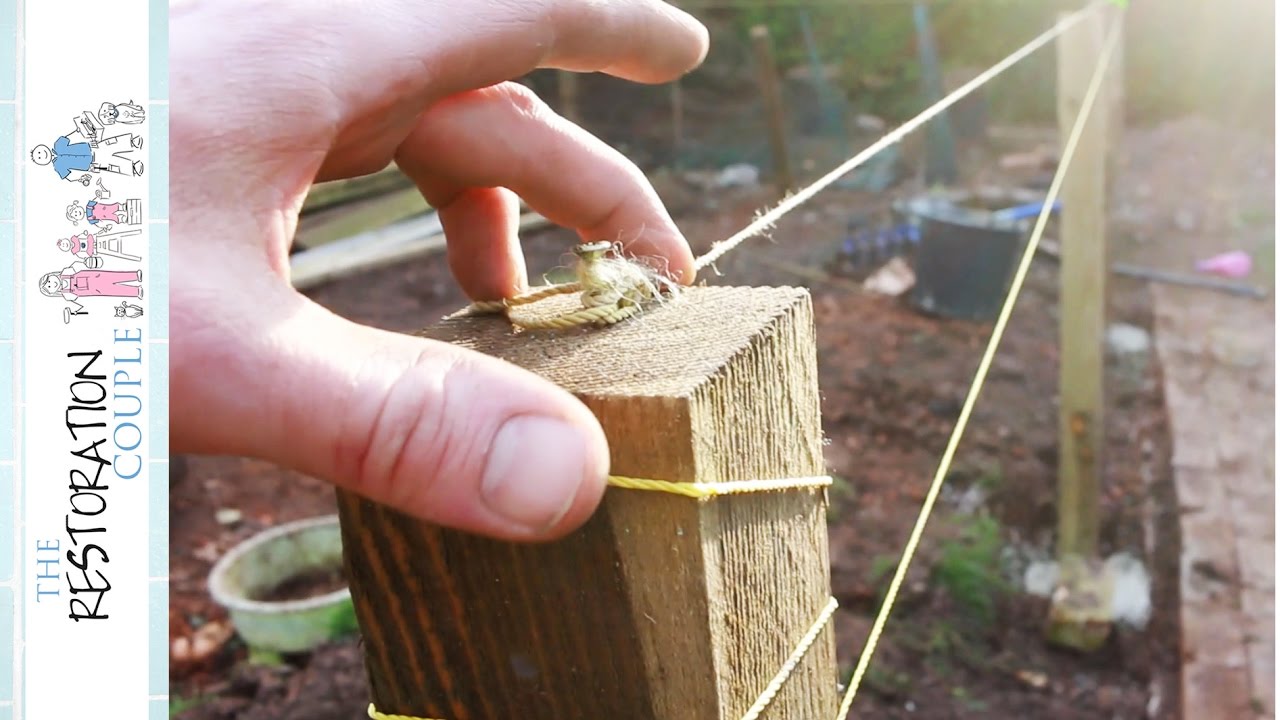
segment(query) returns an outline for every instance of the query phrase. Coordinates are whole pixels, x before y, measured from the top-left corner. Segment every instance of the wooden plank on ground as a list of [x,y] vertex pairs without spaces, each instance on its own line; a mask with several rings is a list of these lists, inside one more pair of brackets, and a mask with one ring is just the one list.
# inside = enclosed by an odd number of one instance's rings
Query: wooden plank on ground
[[410,187],[348,203],[333,206],[300,219],[295,239],[298,245],[308,249],[317,247],[364,232],[380,228],[401,220],[428,212],[430,208],[416,187]]
[[[295,288],[306,289],[345,276],[374,269],[412,258],[437,252],[445,248],[445,238],[437,213],[429,214],[396,223],[298,253],[291,258],[291,279]],[[549,221],[535,213],[526,213],[519,218],[519,230],[526,230],[546,225]]]
[[1174,452],[1174,476],[1181,512],[1182,559],[1180,584],[1183,643],[1183,712],[1186,719],[1273,718],[1275,709],[1274,562],[1274,424],[1259,419],[1273,417],[1274,327],[1265,307],[1253,302],[1154,285],[1157,351],[1161,363]]
[[316,184],[310,189],[302,209],[302,214],[305,215],[340,204],[354,201],[400,189],[410,186],[413,182],[394,164],[371,175]]

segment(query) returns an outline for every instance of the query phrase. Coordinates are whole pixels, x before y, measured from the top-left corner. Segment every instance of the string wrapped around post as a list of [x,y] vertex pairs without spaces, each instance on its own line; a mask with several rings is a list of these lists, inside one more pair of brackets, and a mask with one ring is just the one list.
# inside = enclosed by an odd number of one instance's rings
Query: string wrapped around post
[[[701,482],[677,482],[616,476],[608,476],[607,481],[608,486],[623,489],[668,493],[703,500],[730,495],[779,491],[794,489],[818,489],[830,486],[834,480],[829,476],[820,476],[763,480],[730,481],[717,483]],[[757,720],[770,705],[788,679],[830,622],[839,605],[835,597],[829,599],[806,634],[801,638],[788,658],[741,720]],[[373,720],[437,720],[441,719],[380,712],[373,703],[369,703],[367,714]]]
[[[578,282],[539,288],[513,299],[473,304],[466,313],[505,313],[514,325],[528,329],[560,328],[591,324],[613,324],[642,312],[645,303],[660,301],[677,294],[675,286],[657,273],[623,258],[610,243],[587,243],[574,249],[579,257]],[[987,373],[1023,281],[1083,125],[1094,102],[1115,43],[1114,33],[1097,65],[1096,74],[1066,146],[1047,201],[1029,241],[993,333],[911,535],[836,716],[836,720],[846,719],[893,605]],[[803,190],[790,197],[733,236],[718,243],[695,261],[695,269],[705,268],[750,237],[761,234],[791,210],[982,85],[1044,45],[1100,7],[1096,3],[1058,22],[1055,26]],[[702,500],[735,493],[775,491],[796,488],[821,488],[830,484],[830,477],[720,483],[682,483],[612,476],[608,480],[610,487],[671,493]],[[759,719],[831,620],[838,605],[833,597],[742,720]],[[549,297],[581,292],[583,308],[551,319],[527,317],[513,310]],[[367,714],[375,720],[432,720],[427,718],[379,712],[371,703]],[[605,267],[615,275],[600,272]]]
[[[838,602],[833,596],[827,602],[810,628],[798,643],[782,667],[749,710],[743,716],[740,720],[758,720],[768,708],[788,679],[829,624],[838,607]],[[373,720],[441,720],[441,719],[386,713],[377,710],[374,704],[370,703],[367,710],[369,718]]]

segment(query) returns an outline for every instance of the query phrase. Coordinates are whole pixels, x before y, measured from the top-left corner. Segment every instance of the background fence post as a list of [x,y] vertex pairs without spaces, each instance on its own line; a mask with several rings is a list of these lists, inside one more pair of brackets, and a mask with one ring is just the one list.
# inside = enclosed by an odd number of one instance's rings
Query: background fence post
[[765,108],[769,131],[775,173],[780,195],[784,195],[796,186],[790,161],[784,108],[781,93],[781,84],[773,54],[769,29],[764,25],[755,25],[750,31],[758,67],[758,79]]
[[672,166],[677,169],[682,169],[684,165],[683,154],[685,146],[685,120],[683,87],[681,80],[677,79],[670,84],[670,96],[672,131]]
[[583,124],[579,101],[579,90],[580,78],[578,73],[564,70],[557,72],[559,103],[559,111],[561,115],[570,121],[579,125]]
[[1123,147],[1126,102],[1125,95],[1125,28],[1126,8],[1111,5],[1107,10],[1108,29],[1115,27],[1117,32],[1117,44],[1112,54],[1105,82],[1107,91],[1105,107],[1107,111],[1106,170],[1107,189],[1109,198],[1119,175],[1119,149]]
[[[1108,120],[1111,106],[1105,87],[1088,119],[1062,185],[1063,207],[1061,217],[1060,371],[1059,531],[1059,556],[1091,557],[1097,552],[1101,458],[1103,443],[1103,373],[1107,259],[1105,199]],[[1097,12],[1088,14],[1077,26],[1063,33],[1058,40],[1058,119],[1064,143],[1077,117],[1103,49],[1107,17]]]

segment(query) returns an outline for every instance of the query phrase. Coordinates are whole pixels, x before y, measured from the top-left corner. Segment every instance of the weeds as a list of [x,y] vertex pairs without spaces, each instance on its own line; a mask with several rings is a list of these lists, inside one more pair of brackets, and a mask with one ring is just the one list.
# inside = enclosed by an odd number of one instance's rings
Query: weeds
[[988,467],[978,476],[977,482],[986,495],[990,496],[999,490],[1003,484],[1004,480],[1002,467],[998,463]]
[[987,703],[977,698],[972,697],[967,689],[961,686],[956,686],[952,688],[951,693],[954,698],[968,709],[976,711],[982,711],[987,709]]
[[829,521],[836,519],[842,509],[853,501],[856,496],[856,492],[852,483],[846,478],[832,474],[832,484],[829,489],[830,500],[827,510],[827,517]]
[[889,698],[902,697],[908,697],[912,689],[912,678],[906,672],[881,669],[873,665],[868,668],[865,677],[866,686],[883,697]]
[[202,696],[187,698],[177,695],[171,698],[169,705],[169,717],[174,718],[186,711],[195,707],[204,702],[206,698]]
[[867,572],[867,579],[869,583],[879,585],[882,580],[887,580],[896,568],[900,560],[899,556],[882,554],[876,556],[872,561],[871,565]]
[[945,541],[941,548],[940,556],[933,568],[933,578],[972,619],[985,626],[993,622],[998,596],[1008,589],[1007,584],[1000,572],[1000,558],[1001,542],[1000,529],[996,521],[988,516],[980,515],[967,520],[958,539]]

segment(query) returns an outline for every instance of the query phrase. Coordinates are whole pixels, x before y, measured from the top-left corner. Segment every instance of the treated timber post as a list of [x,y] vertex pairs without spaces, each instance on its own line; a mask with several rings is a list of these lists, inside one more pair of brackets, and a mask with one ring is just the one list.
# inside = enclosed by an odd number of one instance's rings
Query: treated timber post
[[787,138],[785,115],[781,91],[781,85],[773,53],[769,31],[766,25],[753,26],[750,32],[758,66],[758,79],[765,108],[768,125],[775,172],[780,195],[784,195],[795,186],[790,160]]
[[[1060,317],[1060,434],[1058,511],[1060,556],[1093,557],[1097,551],[1101,457],[1103,442],[1103,341],[1106,318],[1106,283],[1107,265],[1105,207],[1108,103],[1102,94],[1090,114],[1063,182]],[[1103,48],[1107,20],[1102,13],[1092,13],[1058,38],[1058,114],[1060,131],[1064,142],[1074,125]]]
[[673,159],[671,165],[678,170],[683,167],[684,132],[684,102],[682,82],[678,79],[670,83],[670,98],[672,125],[672,149]]
[[[372,699],[380,711],[447,720],[737,720],[749,709],[817,618],[830,597],[825,491],[808,489],[722,497],[703,501],[662,493],[609,488],[600,509],[584,527],[559,542],[512,545],[426,524],[343,491],[339,495],[348,576],[362,635]],[[802,288],[697,288],[610,329],[518,333],[501,317],[453,317],[421,334],[502,358],[542,375],[575,393],[598,417],[609,440],[613,474],[679,482],[790,478],[824,474],[811,300]],[[837,675],[832,627],[829,623],[761,718],[779,720],[825,720],[835,716]],[[543,303],[551,313],[572,306],[567,296]]]
[[1113,51],[1105,80],[1106,93],[1105,104],[1107,115],[1107,139],[1106,168],[1107,192],[1109,198],[1117,180],[1119,167],[1119,156],[1118,149],[1122,147],[1125,122],[1125,59],[1124,28],[1126,9],[1119,6],[1109,6],[1107,10],[1108,28],[1115,28],[1117,33],[1117,44]]
[[579,75],[575,72],[562,70],[557,72],[560,114],[567,119],[575,124],[581,125],[582,121],[579,100]]

